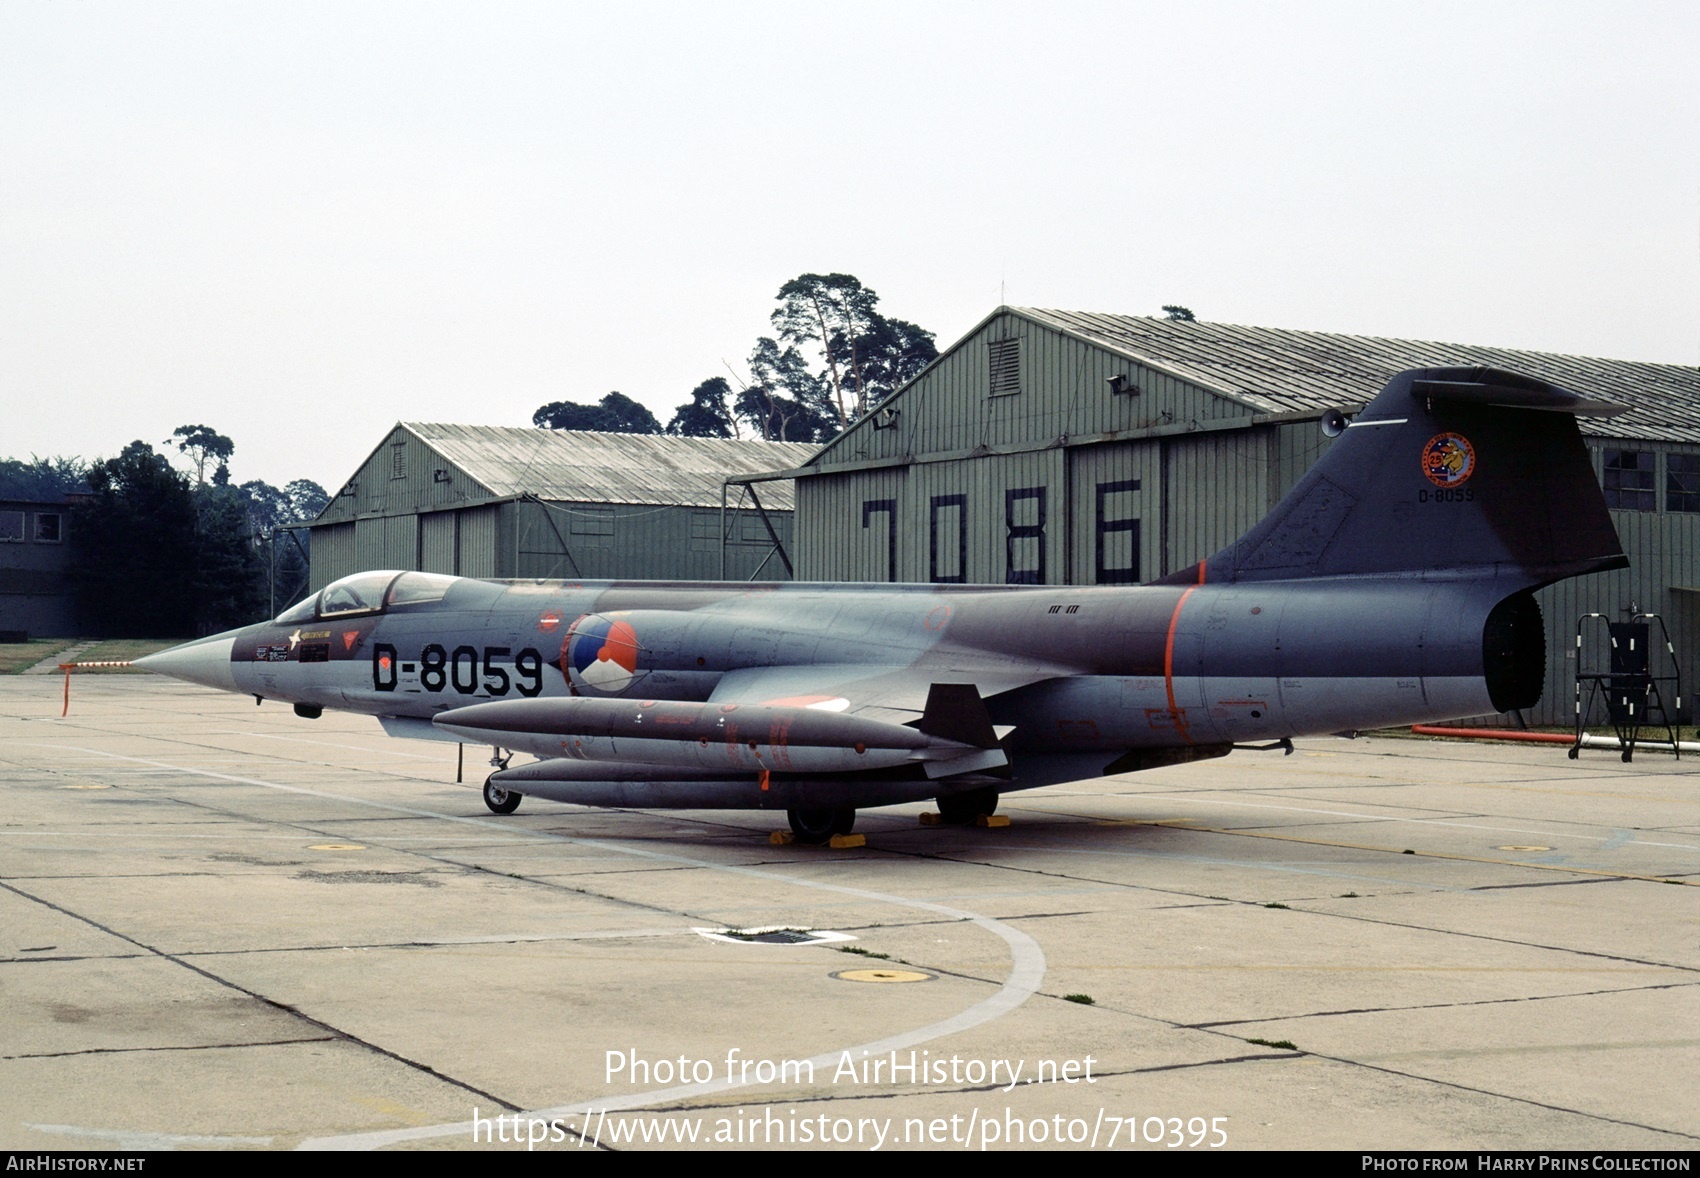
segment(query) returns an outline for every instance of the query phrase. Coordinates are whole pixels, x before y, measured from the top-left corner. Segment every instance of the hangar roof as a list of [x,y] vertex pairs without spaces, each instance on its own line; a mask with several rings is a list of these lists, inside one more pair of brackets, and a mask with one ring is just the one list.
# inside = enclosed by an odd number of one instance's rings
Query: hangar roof
[[[763,473],[800,466],[820,448],[809,444],[749,440],[555,430],[532,428],[403,422],[403,427],[497,497],[531,494],[550,501],[719,507],[723,480],[736,476]],[[781,510],[793,509],[792,484],[784,482],[762,492],[766,506]]]
[[1588,418],[1581,423],[1589,435],[1700,443],[1700,368],[1470,345],[1107,314],[1013,307],[999,309],[1154,365],[1263,412],[1316,411],[1369,400],[1394,373],[1416,367],[1486,365],[1544,379],[1579,394],[1629,405],[1629,412],[1610,419]]

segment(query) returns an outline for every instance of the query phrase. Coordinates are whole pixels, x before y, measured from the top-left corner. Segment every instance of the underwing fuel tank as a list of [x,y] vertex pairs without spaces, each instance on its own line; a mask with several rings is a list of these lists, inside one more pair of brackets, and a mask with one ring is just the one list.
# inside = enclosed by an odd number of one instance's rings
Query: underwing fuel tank
[[434,717],[435,726],[457,737],[523,751],[540,757],[602,762],[633,762],[735,773],[853,773],[925,762],[928,777],[1007,764],[1005,753],[925,733],[909,726],[806,707],[655,700],[594,699],[580,697],[509,701],[453,709]]

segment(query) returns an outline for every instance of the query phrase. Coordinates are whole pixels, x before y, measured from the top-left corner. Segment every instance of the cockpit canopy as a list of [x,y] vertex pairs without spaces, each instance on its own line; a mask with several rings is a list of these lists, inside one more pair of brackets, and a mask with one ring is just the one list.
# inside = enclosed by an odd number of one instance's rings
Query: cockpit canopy
[[279,624],[298,624],[320,619],[333,619],[382,613],[396,607],[440,601],[459,578],[449,575],[412,571],[387,570],[353,574],[338,580],[280,614],[275,620]]

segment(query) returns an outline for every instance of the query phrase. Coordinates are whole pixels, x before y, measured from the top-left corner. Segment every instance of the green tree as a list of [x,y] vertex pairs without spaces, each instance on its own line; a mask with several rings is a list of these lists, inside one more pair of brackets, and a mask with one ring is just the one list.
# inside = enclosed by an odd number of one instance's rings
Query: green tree
[[242,483],[239,489],[248,499],[246,510],[249,530],[253,536],[265,536],[278,527],[294,520],[294,513],[288,494],[284,491],[260,479]]
[[780,340],[793,346],[805,346],[817,352],[824,362],[822,376],[841,429],[866,409],[866,386],[857,344],[867,334],[874,319],[878,296],[853,276],[844,274],[805,274],[784,284],[777,295],[780,305],[770,316]]
[[911,380],[938,357],[934,335],[907,321],[875,317],[859,345],[861,369],[866,395],[863,413],[876,407]]
[[186,480],[146,443],[135,440],[115,458],[94,464],[86,476],[92,495],[71,507],[75,544],[71,552],[71,575],[85,624],[99,634],[116,637],[186,636],[195,632],[198,571],[195,504]]
[[195,466],[197,487],[204,486],[208,480],[206,474],[209,463],[217,462],[213,478],[219,479],[221,469],[223,481],[228,481],[228,462],[234,451],[234,442],[205,425],[184,425],[178,427],[167,442],[175,442],[179,451],[189,456]]
[[281,559],[278,579],[285,587],[305,588],[307,568],[303,547],[278,532],[316,516],[328,502],[325,490],[312,480],[295,480],[281,490],[259,480],[233,486],[227,466],[235,445],[205,425],[179,428],[180,448],[196,462],[199,476],[216,460],[210,479],[195,487],[145,442],[132,442],[117,458],[95,463],[88,471],[89,496],[71,506],[75,543],[71,550],[71,574],[86,626],[109,636],[181,636],[231,629],[266,617],[273,593],[273,570]]
[[1197,319],[1195,314],[1185,306],[1177,305],[1164,305],[1162,309],[1167,319],[1172,321],[1193,322]]
[[288,497],[295,522],[307,522],[313,520],[324,511],[329,502],[329,497],[324,487],[312,480],[298,479],[288,483],[284,489]]
[[891,395],[938,356],[933,335],[912,323],[886,318],[878,312],[879,296],[853,276],[844,274],[804,274],[782,286],[777,297],[780,304],[771,317],[780,341],[819,364],[814,376],[821,389],[819,397],[799,399],[832,419],[831,425],[816,424],[814,439],[825,441]]
[[227,481],[200,488],[195,494],[196,519],[195,554],[195,620],[199,633],[213,633],[256,622],[265,616],[268,603],[265,569],[259,550],[259,540],[251,525],[252,498],[244,488],[230,486]]
[[734,400],[734,412],[765,440],[806,442],[824,439],[836,433],[837,420],[825,381],[810,372],[806,361],[794,346],[782,350],[773,338],[760,338],[749,359],[751,381]]
[[568,401],[558,401],[541,406],[533,415],[534,425],[545,428],[619,433],[658,434],[663,432],[661,425],[650,410],[615,390],[604,396],[596,406]]
[[689,401],[677,408],[666,429],[669,435],[681,436],[730,438],[738,435],[737,423],[731,408],[731,388],[724,377],[713,377],[700,383],[692,393]]
[[15,459],[0,459],[0,499],[7,499],[39,502],[61,502],[67,494],[86,491],[87,464],[80,459],[71,457],[41,458],[33,455],[28,463]]
[[305,595],[309,577],[310,532],[300,526],[317,517],[328,503],[328,494],[313,480],[293,480],[281,490],[259,479],[242,484],[240,489],[247,497],[247,526],[260,566],[256,579],[265,587],[265,612],[274,615]]

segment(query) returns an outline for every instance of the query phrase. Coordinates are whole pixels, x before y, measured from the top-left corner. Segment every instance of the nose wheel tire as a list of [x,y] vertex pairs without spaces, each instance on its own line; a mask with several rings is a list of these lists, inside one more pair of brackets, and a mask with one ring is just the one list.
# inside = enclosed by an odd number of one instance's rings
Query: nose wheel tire
[[516,812],[524,796],[516,791],[501,788],[488,778],[483,787],[483,795],[484,801],[489,810],[496,814],[505,815]]
[[830,840],[834,835],[848,835],[854,827],[856,812],[853,808],[833,809],[790,809],[786,814],[796,842],[807,844],[822,844]]

